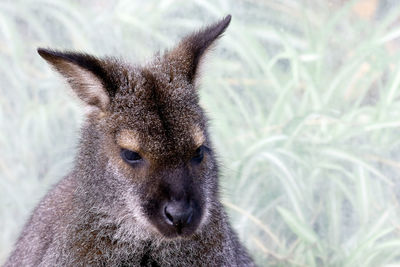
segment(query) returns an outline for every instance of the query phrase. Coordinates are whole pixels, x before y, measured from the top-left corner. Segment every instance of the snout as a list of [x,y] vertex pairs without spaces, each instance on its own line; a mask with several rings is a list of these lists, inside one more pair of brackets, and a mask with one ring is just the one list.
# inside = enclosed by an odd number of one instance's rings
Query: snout
[[194,209],[191,204],[190,201],[186,201],[182,200],[180,201],[172,200],[174,201],[167,202],[164,207],[164,219],[166,223],[176,228],[178,234],[182,234],[182,229],[190,225],[192,221],[194,213]]
[[191,237],[198,229],[202,220],[203,212],[202,203],[190,197],[189,198],[179,199],[169,198],[162,201],[156,200],[149,202],[150,205],[145,207],[147,215],[153,225],[157,228],[159,233],[168,238],[185,237]]
[[207,214],[204,193],[201,183],[197,182],[201,179],[194,179],[187,168],[177,168],[173,169],[169,169],[154,176],[153,182],[148,184],[149,187],[142,191],[147,194],[143,194],[143,209],[150,223],[156,228],[157,232],[167,238],[186,237],[192,236],[200,227],[203,222],[203,214]]
[[163,235],[170,238],[179,237],[186,237],[190,236],[195,233],[199,226],[201,220],[202,214],[202,209],[198,203],[192,199],[180,199],[178,200],[174,199],[166,201],[162,204],[159,210],[158,216],[157,223],[158,228]]

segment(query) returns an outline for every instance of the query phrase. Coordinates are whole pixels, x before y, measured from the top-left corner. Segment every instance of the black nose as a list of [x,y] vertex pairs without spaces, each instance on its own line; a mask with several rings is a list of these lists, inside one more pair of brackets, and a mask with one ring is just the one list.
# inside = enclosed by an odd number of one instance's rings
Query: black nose
[[173,225],[178,228],[182,228],[186,225],[190,224],[193,214],[193,209],[189,203],[185,201],[172,201],[167,203],[164,209],[165,217],[165,219],[168,224]]

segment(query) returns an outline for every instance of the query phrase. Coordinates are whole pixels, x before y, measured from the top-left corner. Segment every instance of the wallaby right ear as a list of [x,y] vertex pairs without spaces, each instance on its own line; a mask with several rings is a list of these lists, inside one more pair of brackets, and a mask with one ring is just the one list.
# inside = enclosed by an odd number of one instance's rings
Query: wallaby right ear
[[53,67],[66,78],[71,87],[81,100],[82,100],[87,104],[98,108],[102,111],[105,111],[108,107],[110,101],[110,97],[114,94],[113,89],[109,86],[113,84],[108,76],[106,71],[103,66],[105,64],[99,59],[87,54],[72,52],[63,52],[39,48],[37,49],[39,55],[47,61]]
[[185,38],[172,50],[165,55],[169,63],[173,68],[176,73],[181,74],[191,83],[194,82],[199,64],[205,53],[209,48],[224,32],[230,23],[231,19],[231,14],[221,20],[211,25],[193,33]]

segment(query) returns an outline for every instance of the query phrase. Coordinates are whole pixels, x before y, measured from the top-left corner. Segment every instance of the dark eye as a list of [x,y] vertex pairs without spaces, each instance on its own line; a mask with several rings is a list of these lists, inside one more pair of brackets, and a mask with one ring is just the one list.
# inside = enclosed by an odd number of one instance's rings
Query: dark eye
[[198,164],[201,163],[204,157],[204,150],[205,150],[204,146],[200,146],[195,152],[195,154],[192,159],[192,163],[193,162]]
[[121,149],[121,156],[127,163],[132,164],[138,163],[138,162],[142,160],[142,157],[136,152],[126,149]]

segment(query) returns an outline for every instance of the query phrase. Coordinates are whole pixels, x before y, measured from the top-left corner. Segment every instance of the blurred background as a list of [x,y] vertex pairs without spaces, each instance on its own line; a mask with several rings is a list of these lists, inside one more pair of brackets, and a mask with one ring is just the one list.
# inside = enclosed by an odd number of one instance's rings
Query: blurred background
[[38,46],[83,51],[100,56],[111,55],[125,58],[135,63],[144,63],[155,53],[171,47],[184,35],[204,25],[218,20],[227,14],[233,14],[232,23],[204,65],[200,86],[201,102],[211,119],[211,131],[222,165],[223,202],[240,237],[260,266],[400,266],[400,3],[395,0],[314,0],[216,0],[190,1],[178,0],[144,1],[120,0],[114,1],[74,0],[62,1],[40,0],[0,0],[0,265],[4,262],[30,213],[47,190],[67,173],[72,165],[84,109],[60,77],[35,53]]

